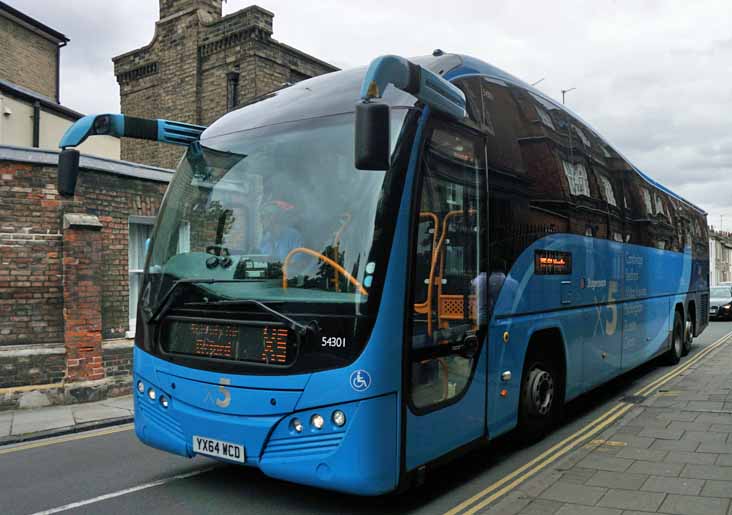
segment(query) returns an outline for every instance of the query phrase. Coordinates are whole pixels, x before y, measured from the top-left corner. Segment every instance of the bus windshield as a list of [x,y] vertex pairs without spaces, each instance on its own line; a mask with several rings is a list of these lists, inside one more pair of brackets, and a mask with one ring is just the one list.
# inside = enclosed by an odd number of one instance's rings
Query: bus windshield
[[[154,306],[164,302],[165,293],[179,280],[208,279],[176,295],[176,305],[194,301],[211,303],[249,299],[277,305],[277,309],[286,311],[289,307],[273,303],[308,303],[307,312],[337,312],[341,314],[368,315],[373,306],[370,298],[385,269],[382,235],[378,222],[387,171],[358,171],[353,167],[354,114],[348,113],[272,125],[213,137],[191,146],[181,162],[163,203],[146,270],[148,283],[143,294],[143,305]],[[404,120],[407,109],[393,109],[391,125],[393,143]]]

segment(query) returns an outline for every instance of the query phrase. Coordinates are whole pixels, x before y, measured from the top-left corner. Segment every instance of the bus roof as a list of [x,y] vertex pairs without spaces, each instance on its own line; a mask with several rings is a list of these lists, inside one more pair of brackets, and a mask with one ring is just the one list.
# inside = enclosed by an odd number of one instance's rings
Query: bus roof
[[[355,111],[355,104],[359,102],[359,89],[367,67],[360,67],[343,71],[333,72],[306,80],[257,98],[255,102],[228,113],[213,123],[201,136],[202,141],[226,134],[243,131],[262,126]],[[599,135],[596,130],[577,114],[520,79],[490,64],[470,56],[436,51],[431,55],[415,57],[408,59],[449,80],[471,75],[479,75],[501,80],[525,89],[541,99],[566,112]],[[632,166],[633,170],[650,185],[705,215],[706,212],[645,174],[634,165],[620,152],[611,146],[616,153]],[[414,96],[390,86],[384,93],[382,101],[393,107],[411,107],[417,102]]]

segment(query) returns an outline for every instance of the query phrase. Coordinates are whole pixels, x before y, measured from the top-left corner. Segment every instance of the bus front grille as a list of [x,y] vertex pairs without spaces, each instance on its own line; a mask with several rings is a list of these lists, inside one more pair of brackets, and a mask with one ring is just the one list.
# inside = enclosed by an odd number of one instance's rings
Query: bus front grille
[[155,423],[159,425],[171,433],[175,437],[181,440],[184,440],[184,433],[179,423],[165,413],[163,413],[161,408],[158,405],[158,403],[153,403],[147,402],[147,399],[138,399],[137,405],[142,414]]
[[339,446],[344,437],[344,432],[331,433],[318,435],[306,435],[275,439],[269,441],[264,451],[263,459],[273,458],[281,458],[307,456],[311,457],[329,454]]

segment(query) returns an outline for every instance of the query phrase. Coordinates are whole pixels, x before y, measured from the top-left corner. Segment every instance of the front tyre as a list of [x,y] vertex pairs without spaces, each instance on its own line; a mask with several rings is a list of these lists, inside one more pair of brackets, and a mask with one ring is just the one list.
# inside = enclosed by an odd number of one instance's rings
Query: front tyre
[[528,356],[523,372],[519,408],[519,433],[522,439],[528,443],[538,440],[556,424],[562,403],[563,379],[560,375],[560,369],[554,361],[538,356]]
[[664,360],[667,365],[675,365],[679,363],[684,349],[684,325],[683,327],[682,317],[677,310],[675,313],[672,337],[672,343],[671,347],[664,356]]

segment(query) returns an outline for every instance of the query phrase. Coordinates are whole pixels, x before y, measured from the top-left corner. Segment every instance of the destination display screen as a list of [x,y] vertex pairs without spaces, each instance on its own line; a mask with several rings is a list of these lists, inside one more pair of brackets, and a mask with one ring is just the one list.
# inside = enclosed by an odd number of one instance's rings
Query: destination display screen
[[163,328],[162,339],[163,348],[168,352],[203,357],[252,362],[275,365],[289,365],[294,358],[294,337],[286,327],[275,325],[255,325],[218,322],[209,320],[201,321],[170,319]]
[[534,265],[536,274],[541,275],[566,275],[572,273],[572,255],[568,252],[544,250],[535,250],[535,261]]

